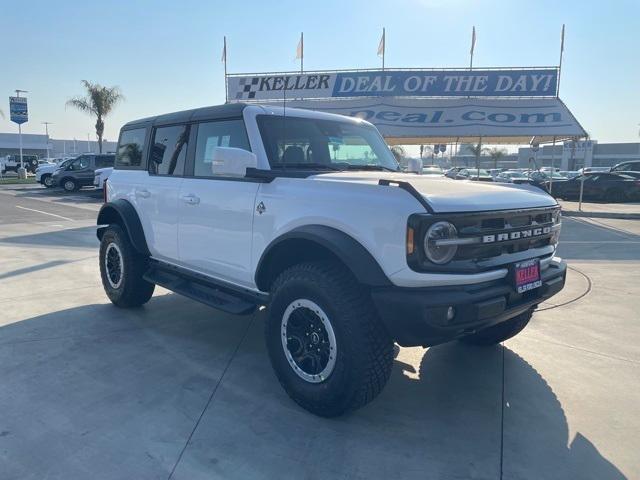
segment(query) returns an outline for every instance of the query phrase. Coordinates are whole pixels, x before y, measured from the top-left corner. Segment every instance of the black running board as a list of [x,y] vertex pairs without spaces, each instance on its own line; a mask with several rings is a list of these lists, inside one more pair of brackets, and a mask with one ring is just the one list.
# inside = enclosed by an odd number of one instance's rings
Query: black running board
[[238,315],[244,315],[253,313],[258,305],[266,304],[269,296],[226,284],[219,283],[203,275],[154,260],[150,260],[150,267],[144,275],[144,279],[150,282],[192,299],[228,313]]

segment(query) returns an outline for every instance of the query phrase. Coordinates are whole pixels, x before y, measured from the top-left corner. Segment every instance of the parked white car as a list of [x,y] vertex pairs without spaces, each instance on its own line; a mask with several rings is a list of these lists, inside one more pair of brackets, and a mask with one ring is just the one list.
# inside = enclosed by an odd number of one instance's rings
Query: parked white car
[[305,110],[258,105],[226,104],[133,121],[122,127],[114,168],[105,187],[105,202],[98,216],[99,264],[103,287],[112,304],[125,309],[149,302],[156,284],[236,316],[251,313],[266,304],[265,333],[268,354],[279,381],[294,401],[319,416],[335,416],[365,405],[379,394],[392,373],[394,341],[404,346],[430,346],[457,339],[478,345],[495,345],[519,333],[527,325],[536,307],[565,287],[566,265],[555,253],[561,225],[560,208],[555,199],[539,189],[486,182],[460,182],[401,172],[398,163],[374,125],[360,119]]
[[104,183],[109,177],[113,171],[114,167],[106,167],[104,168],[96,169],[94,173],[94,179],[93,183],[96,189],[104,189]]

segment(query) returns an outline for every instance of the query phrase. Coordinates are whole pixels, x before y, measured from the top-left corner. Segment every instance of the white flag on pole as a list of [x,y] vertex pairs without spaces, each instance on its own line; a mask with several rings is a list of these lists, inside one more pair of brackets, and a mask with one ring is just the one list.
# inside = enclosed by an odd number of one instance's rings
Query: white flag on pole
[[227,50],[226,41],[226,37],[224,37],[224,41],[222,53],[221,60],[221,62],[226,62],[227,56]]
[[564,50],[564,46],[565,30],[565,24],[562,25],[561,36],[561,52],[565,51]]
[[377,52],[378,57],[379,56],[384,56],[385,50],[385,33],[383,28],[383,31],[379,44]]
[[303,58],[303,40],[302,33],[296,50],[296,55],[295,59],[298,60]]

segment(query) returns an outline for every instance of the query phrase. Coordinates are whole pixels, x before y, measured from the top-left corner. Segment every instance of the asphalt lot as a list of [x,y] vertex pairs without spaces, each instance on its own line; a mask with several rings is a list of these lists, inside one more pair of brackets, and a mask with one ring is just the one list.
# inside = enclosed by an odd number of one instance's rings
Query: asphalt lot
[[481,348],[452,343],[433,348],[398,348],[392,377],[384,392],[372,404],[346,417],[329,420],[314,417],[290,402],[271,371],[262,338],[263,311],[249,317],[232,317],[159,288],[151,301],[142,309],[123,311],[111,306],[103,293],[99,277],[94,223],[100,200],[97,194],[88,190],[69,196],[31,187],[2,186],[0,194],[0,479],[226,479],[269,478],[588,479],[640,478],[640,313],[640,220],[565,218],[560,253],[571,264],[566,290],[542,306],[527,330],[501,347]]

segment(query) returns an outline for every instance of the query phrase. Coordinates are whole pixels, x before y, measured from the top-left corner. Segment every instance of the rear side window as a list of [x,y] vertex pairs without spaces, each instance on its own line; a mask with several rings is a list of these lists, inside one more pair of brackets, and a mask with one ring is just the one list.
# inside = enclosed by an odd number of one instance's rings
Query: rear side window
[[112,155],[97,155],[95,158],[95,163],[96,169],[101,168],[110,167],[114,166],[114,156]]
[[214,176],[212,170],[213,152],[218,147],[229,147],[238,148],[251,151],[244,123],[242,120],[227,120],[212,122],[202,123],[198,125],[194,170],[194,176],[201,176],[205,177]]
[[115,167],[130,168],[140,167],[142,164],[142,159],[146,130],[144,127],[139,129],[128,130],[122,132],[120,138],[115,159]]
[[630,163],[625,163],[621,164],[616,167],[615,167],[611,170],[615,172],[630,171],[640,171],[640,162],[628,162]]
[[149,167],[150,173],[160,175],[170,175],[181,176],[184,172],[184,167],[187,150],[187,146],[190,130],[190,125],[174,125],[176,126],[163,127],[155,129],[153,137]]

